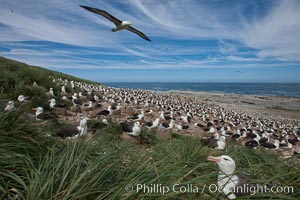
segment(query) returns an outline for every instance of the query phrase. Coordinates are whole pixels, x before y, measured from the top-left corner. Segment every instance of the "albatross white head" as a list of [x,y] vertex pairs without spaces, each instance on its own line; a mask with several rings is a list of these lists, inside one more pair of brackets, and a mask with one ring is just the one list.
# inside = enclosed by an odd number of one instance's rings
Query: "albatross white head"
[[141,131],[141,127],[140,122],[135,122],[134,124],[133,131],[135,134],[136,135],[140,135]]
[[232,175],[234,172],[236,167],[235,162],[232,158],[226,155],[223,155],[219,157],[208,156],[208,158],[207,158],[209,161],[216,162],[218,166],[221,173],[227,175]]
[[49,94],[53,96],[54,96],[53,88],[50,88],[49,90]]
[[217,144],[218,146],[214,149],[220,150],[224,150],[226,146],[226,137],[224,136],[220,136],[219,141],[218,139]]
[[11,111],[15,108],[14,105],[14,101],[9,101],[6,105],[5,109],[3,110],[7,111]]
[[31,109],[36,111],[35,115],[37,116],[45,111],[44,110],[42,107],[39,107]]
[[132,25],[132,22],[128,20],[124,21],[122,21],[122,25],[125,26],[126,26]]
[[23,102],[25,100],[25,96],[23,95],[19,95],[18,97],[18,101],[21,102]]
[[54,108],[55,103],[56,105],[56,100],[54,99],[49,100],[50,102],[50,107],[53,108]]

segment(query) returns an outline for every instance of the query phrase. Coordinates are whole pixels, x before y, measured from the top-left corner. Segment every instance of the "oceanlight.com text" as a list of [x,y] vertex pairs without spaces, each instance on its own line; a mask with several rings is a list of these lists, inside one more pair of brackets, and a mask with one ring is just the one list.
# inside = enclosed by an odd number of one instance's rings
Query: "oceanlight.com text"
[[245,194],[254,195],[258,193],[271,193],[276,194],[274,193],[280,194],[278,193],[285,194],[294,193],[294,189],[293,186],[278,186],[264,185],[254,184],[256,185],[250,184],[246,184],[239,186],[231,188],[225,188],[227,187],[221,188],[220,188],[215,184],[211,184],[209,187],[209,192],[211,193],[220,192],[224,192],[225,194],[230,193],[238,193]]
[[126,192],[130,192],[150,194],[159,194],[164,195],[168,193],[222,193],[226,194],[231,193],[242,193],[252,195],[259,193],[278,193],[287,194],[294,193],[294,189],[293,186],[272,186],[250,185],[246,184],[242,186],[240,186],[233,188],[220,188],[215,184],[205,184],[201,186],[190,184],[185,185],[179,184],[168,185],[158,184],[152,183],[154,184],[142,184],[128,185],[124,188]]

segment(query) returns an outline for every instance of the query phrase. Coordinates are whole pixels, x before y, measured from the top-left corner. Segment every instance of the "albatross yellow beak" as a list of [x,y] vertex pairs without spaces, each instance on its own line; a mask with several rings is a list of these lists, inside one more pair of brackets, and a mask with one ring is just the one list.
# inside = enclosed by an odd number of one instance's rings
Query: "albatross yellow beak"
[[221,161],[221,157],[217,157],[209,156],[207,158],[208,161],[216,162],[220,162]]

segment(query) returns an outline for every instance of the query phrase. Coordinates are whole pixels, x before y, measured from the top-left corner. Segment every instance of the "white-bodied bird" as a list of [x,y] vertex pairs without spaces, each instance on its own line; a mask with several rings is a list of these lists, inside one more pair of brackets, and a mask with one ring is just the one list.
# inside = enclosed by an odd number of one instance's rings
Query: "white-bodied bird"
[[102,16],[106,18],[115,24],[116,27],[112,29],[112,32],[114,32],[126,29],[127,30],[132,32],[138,35],[142,38],[146,40],[151,42],[151,41],[145,34],[140,31],[136,29],[129,25],[132,25],[131,21],[125,20],[127,21],[122,21],[113,16],[107,12],[106,11],[95,8],[85,6],[81,5],[79,6],[91,12],[93,12]]

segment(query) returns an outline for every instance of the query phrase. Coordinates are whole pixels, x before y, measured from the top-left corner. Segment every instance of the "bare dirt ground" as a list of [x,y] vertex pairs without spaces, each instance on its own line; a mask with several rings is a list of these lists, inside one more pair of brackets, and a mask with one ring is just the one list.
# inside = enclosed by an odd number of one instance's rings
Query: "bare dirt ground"
[[179,94],[181,95],[192,96],[196,98],[201,101],[205,102],[209,104],[216,104],[227,109],[231,109],[232,110],[248,112],[254,114],[261,114],[272,117],[280,117],[288,119],[293,119],[300,120],[300,98],[273,97],[269,96],[247,95],[233,94],[215,93],[201,92],[179,91],[170,91],[170,93]]

